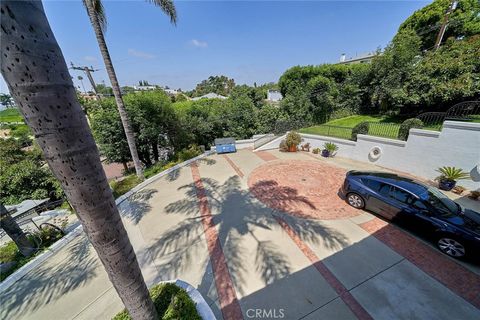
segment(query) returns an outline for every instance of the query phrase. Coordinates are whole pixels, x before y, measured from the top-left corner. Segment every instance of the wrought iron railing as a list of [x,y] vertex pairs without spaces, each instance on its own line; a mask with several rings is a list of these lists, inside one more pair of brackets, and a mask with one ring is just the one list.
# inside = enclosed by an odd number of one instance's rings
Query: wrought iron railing
[[319,126],[315,126],[298,130],[302,133],[327,136],[332,137],[333,137],[350,140],[352,136],[352,128],[348,127],[337,126],[325,125],[317,125]]
[[459,103],[450,108],[445,112],[429,112],[423,113],[417,116],[417,119],[420,119],[423,123],[425,129],[438,130],[442,129],[443,122],[447,120],[464,121],[480,121],[480,101],[468,101]]
[[400,124],[391,123],[375,122],[368,122],[368,135],[376,136],[381,137],[393,139],[398,139],[399,130],[400,128]]
[[279,136],[277,136],[273,134],[268,134],[264,136],[259,138],[254,141],[254,150],[260,147],[277,138]]

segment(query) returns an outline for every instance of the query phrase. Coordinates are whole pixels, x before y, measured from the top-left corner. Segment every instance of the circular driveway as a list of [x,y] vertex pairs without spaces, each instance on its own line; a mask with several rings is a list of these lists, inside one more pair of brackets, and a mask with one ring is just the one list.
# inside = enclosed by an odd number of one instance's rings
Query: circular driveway
[[279,160],[262,165],[254,170],[248,178],[248,185],[251,192],[255,197],[272,209],[280,210],[302,218],[311,218],[324,220],[348,218],[358,215],[362,212],[351,207],[337,194],[344,181],[346,171],[317,161],[303,160]]

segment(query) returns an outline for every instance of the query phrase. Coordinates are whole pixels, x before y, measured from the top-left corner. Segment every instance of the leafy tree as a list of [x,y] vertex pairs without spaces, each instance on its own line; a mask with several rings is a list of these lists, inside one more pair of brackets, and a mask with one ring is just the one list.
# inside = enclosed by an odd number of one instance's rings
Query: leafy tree
[[193,102],[191,101],[180,102],[175,104],[175,109],[181,123],[186,132],[184,137],[188,145],[190,143],[194,143],[198,145],[211,146],[215,138],[219,138],[224,136],[226,125],[226,103],[224,100],[214,99],[204,99]]
[[256,133],[271,133],[275,131],[277,121],[286,121],[287,117],[279,107],[269,104],[265,104],[262,108],[258,110],[255,116],[255,121]]
[[101,107],[95,109],[91,111],[91,127],[101,152],[110,163],[122,163],[126,165],[131,160],[131,156],[126,139],[119,114],[115,107],[115,103],[113,99],[102,99],[101,103]]
[[112,88],[107,86],[104,84],[98,84],[94,87],[96,88],[96,92],[100,95],[105,96],[113,96],[113,90]]
[[420,47],[421,41],[414,31],[410,29],[404,29],[395,36],[394,40],[385,50],[383,54],[373,59],[372,66],[373,79],[371,84],[372,86],[372,103],[379,107],[380,112],[399,110],[403,106],[414,102],[412,98],[404,88],[403,83],[408,80],[410,75],[413,71],[421,56],[421,51]]
[[[161,90],[154,91],[142,92],[126,95],[124,99],[127,113],[131,121],[131,126],[136,139],[139,156],[144,165],[149,166],[160,159],[159,149],[181,148],[189,144],[181,139],[183,130],[180,127],[179,120],[172,107],[169,97]],[[92,112],[92,129],[102,152],[106,157],[109,162],[116,162],[125,163],[131,160],[127,142],[122,126],[118,112],[115,107],[115,101],[112,99],[103,99],[100,108],[96,109]]]
[[468,100],[475,100],[480,98],[480,61],[479,57],[480,49],[480,36],[475,36],[459,41],[449,41],[442,46],[439,50],[427,52],[412,71],[408,79],[404,83],[403,87],[409,96],[413,106],[417,111],[438,110],[445,110],[456,103]]
[[239,139],[245,139],[249,138],[256,133],[255,110],[255,106],[251,99],[245,96],[241,96],[236,99],[228,99],[226,109],[226,130],[225,135],[233,137]]
[[24,200],[33,198],[36,199],[51,198],[52,200],[59,199],[63,194],[58,181],[54,177],[39,155],[38,150],[34,147],[32,151],[26,151],[22,150],[22,144],[17,140],[11,138],[9,139],[0,139],[0,152],[2,155],[0,162],[0,198],[4,204],[17,204]]
[[337,86],[334,81],[324,76],[320,75],[313,78],[307,83],[310,97],[312,104],[311,108],[312,116],[315,122],[325,122],[325,116],[332,113],[336,106],[336,99],[338,95],[338,91]]
[[[445,15],[452,3],[452,0],[435,0],[430,4],[417,11],[403,22],[399,29],[399,34],[408,29],[413,29],[421,40],[421,49],[431,49],[434,45],[442,23],[443,23]],[[449,22],[444,36],[444,40],[450,38],[467,37],[480,34],[480,2],[477,0],[459,0],[457,7],[449,16]]]
[[254,104],[256,108],[261,108],[265,104],[264,101],[267,97],[267,93],[265,89],[261,87],[251,87],[247,85],[242,85],[236,86],[232,89],[230,96],[233,101],[241,97],[245,97],[251,100],[253,104]]
[[223,75],[219,76],[211,76],[207,79],[197,84],[192,94],[193,97],[198,97],[210,93],[215,93],[224,96],[228,96],[232,90],[235,86],[234,80],[227,77]]
[[135,91],[133,87],[129,86],[124,86],[122,87],[121,88],[121,92],[125,95],[132,93],[136,92]]
[[0,104],[4,105],[7,108],[11,108],[15,106],[15,104],[10,94],[8,94],[0,93]]

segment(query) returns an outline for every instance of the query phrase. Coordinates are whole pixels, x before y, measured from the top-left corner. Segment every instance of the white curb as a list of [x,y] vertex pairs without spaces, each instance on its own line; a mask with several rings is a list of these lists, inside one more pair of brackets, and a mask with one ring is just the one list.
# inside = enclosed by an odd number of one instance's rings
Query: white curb
[[[64,247],[83,232],[83,226],[78,222],[69,227],[74,229],[52,245],[44,252],[14,272],[0,283],[0,293],[2,293],[11,287],[16,282],[22,278],[33,269],[37,267],[62,248]],[[190,164],[198,160],[208,156],[214,153],[213,151],[206,151],[206,152],[196,157],[178,164],[146,180],[115,200],[117,206],[134,193],[164,176],[174,171]],[[206,319],[216,319],[214,318],[203,318]]]

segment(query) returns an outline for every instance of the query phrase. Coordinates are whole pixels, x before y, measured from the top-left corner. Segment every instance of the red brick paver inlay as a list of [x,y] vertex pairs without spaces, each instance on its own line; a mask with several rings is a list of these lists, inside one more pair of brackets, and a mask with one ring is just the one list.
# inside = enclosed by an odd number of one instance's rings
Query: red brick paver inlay
[[243,178],[244,176],[243,172],[240,169],[228,156],[224,154],[223,156],[229,164],[235,171],[240,178]]
[[266,162],[271,161],[279,159],[274,155],[271,153],[267,151],[258,151],[253,153]]
[[384,243],[435,279],[476,307],[480,309],[480,276],[462,266],[414,237],[394,226],[380,219],[376,218],[360,225],[365,230]]
[[283,211],[304,218],[327,219],[338,219],[351,217],[359,215],[361,211],[352,208],[337,194],[344,181],[346,171],[319,161],[307,160],[281,160],[273,163],[266,163],[255,169],[248,178],[248,186],[254,196],[271,208]]
[[193,163],[191,166],[191,171],[195,186],[204,230],[213,271],[218,296],[223,316],[225,320],[234,320],[243,319],[240,305],[237,298],[232,279],[227,266],[226,259],[223,252],[217,231],[215,227],[206,195],[197,164]]
[[337,293],[343,301],[357,317],[358,319],[362,320],[373,319],[370,315],[359,303],[326,266],[305,242],[303,242],[299,236],[295,232],[287,223],[286,221],[279,217],[275,217],[278,222],[302,252],[312,263],[322,276]]

